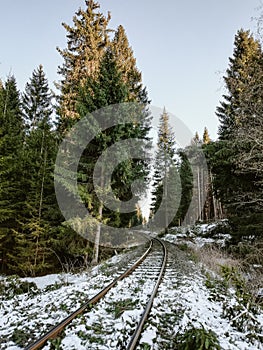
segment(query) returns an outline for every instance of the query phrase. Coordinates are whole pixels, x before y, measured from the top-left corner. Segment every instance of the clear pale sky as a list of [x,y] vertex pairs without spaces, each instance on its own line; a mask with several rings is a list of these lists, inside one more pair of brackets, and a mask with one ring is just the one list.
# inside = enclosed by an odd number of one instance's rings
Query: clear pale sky
[[[111,12],[111,27],[116,28],[120,23],[124,26],[130,43],[133,48],[138,67],[143,72],[143,81],[146,86],[153,105],[159,107],[163,107],[181,119],[193,132],[198,131],[201,136],[206,125],[211,136],[215,140],[218,126],[215,110],[224,91],[222,77],[224,72],[228,65],[228,58],[233,54],[233,40],[238,29],[243,28],[256,32],[256,21],[252,21],[252,17],[258,17],[263,10],[258,10],[261,0],[165,0],[161,1],[151,0],[100,0],[101,9],[104,13]],[[1,34],[0,77],[4,81],[9,73],[14,74],[17,80],[19,89],[23,90],[33,71],[39,64],[43,65],[51,87],[53,87],[53,81],[58,80],[57,71],[57,66],[63,62],[55,47],[65,48],[66,44],[66,33],[60,22],[71,23],[74,13],[80,6],[85,7],[85,0],[14,0],[6,1],[2,0],[0,7],[0,30]]]

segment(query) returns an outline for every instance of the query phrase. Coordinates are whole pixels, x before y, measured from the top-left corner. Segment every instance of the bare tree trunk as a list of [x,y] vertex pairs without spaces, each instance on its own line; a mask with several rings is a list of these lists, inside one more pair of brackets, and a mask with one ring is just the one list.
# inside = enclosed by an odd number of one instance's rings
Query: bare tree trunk
[[217,220],[218,219],[217,210],[217,203],[216,199],[214,195],[213,180],[212,174],[210,169],[209,171],[209,175],[211,184],[212,197],[214,212],[214,220]]
[[[98,218],[99,222],[98,223],[95,237],[93,255],[92,264],[94,265],[98,263],[99,253],[99,248],[101,232],[101,223],[103,211],[103,203],[100,203],[99,209],[98,212]],[[104,184],[104,165],[102,165],[101,174],[101,188],[103,188]]]
[[167,209],[168,211],[167,204],[168,189],[167,186],[167,170],[165,165],[165,174],[164,185],[165,189],[164,187],[165,203],[165,232],[167,232],[168,228],[168,216]]
[[[47,154],[46,150],[44,151],[44,144],[45,132],[43,131],[40,154],[42,155],[43,153],[44,152],[44,158],[43,171],[41,181],[40,197],[39,201],[38,216],[38,223],[40,229],[40,227],[42,214],[43,200],[44,187],[46,170]],[[35,252],[34,257],[34,270],[36,269],[37,265],[37,261],[39,250],[39,242],[41,231],[40,232],[37,237]],[[43,255],[43,260],[44,258],[44,253]]]
[[224,217],[224,215],[221,202],[219,201],[217,201],[218,205],[219,219],[223,219]]
[[[93,255],[92,264],[95,264],[94,265],[98,263],[99,253],[99,247],[101,231],[101,223],[99,222],[97,226],[96,234],[94,244],[94,248]],[[99,208],[99,218],[97,219],[101,220],[103,211],[103,204],[101,204]]]
[[[42,177],[41,182],[40,200],[39,205],[39,212],[38,214],[39,224],[41,219],[42,214],[43,198],[44,186],[45,178],[46,168],[47,156],[47,152],[45,149],[44,158],[44,164]],[[44,143],[44,130],[43,133],[42,143],[41,150],[41,154],[43,153]]]
[[197,169],[197,187],[198,201],[197,218],[200,219],[201,219],[201,212],[200,214],[201,208],[201,198],[200,181],[200,170],[198,166]]

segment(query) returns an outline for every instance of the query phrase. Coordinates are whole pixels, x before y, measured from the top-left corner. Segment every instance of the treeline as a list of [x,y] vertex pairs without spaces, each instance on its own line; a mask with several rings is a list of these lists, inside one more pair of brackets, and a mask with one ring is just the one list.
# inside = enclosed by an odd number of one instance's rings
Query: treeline
[[211,167],[207,162],[205,150],[212,141],[209,135],[208,130],[205,126],[202,138],[200,138],[197,132],[188,145],[183,149],[178,146],[174,130],[170,124],[169,115],[164,108],[164,110],[160,117],[158,132],[157,148],[154,163],[154,172],[152,182],[152,197],[150,217],[157,229],[167,228],[175,226],[182,226],[192,225],[198,222],[209,222],[225,218],[224,211],[220,199],[217,197],[213,187],[213,176]]
[[[23,275],[37,275],[76,265],[87,265],[94,263],[110,252],[105,248],[99,250],[99,246],[85,239],[66,224],[57,203],[54,186],[54,167],[59,144],[71,127],[87,114],[106,106],[124,102],[137,102],[143,106],[139,125],[135,120],[133,125],[117,126],[111,129],[112,133],[102,132],[97,135],[83,152],[78,169],[78,188],[85,205],[93,217],[114,227],[128,227],[143,221],[142,214],[138,206],[131,214],[122,214],[117,211],[114,217],[98,199],[95,193],[92,174],[98,157],[111,145],[125,138],[128,132],[130,138],[146,139],[150,126],[150,117],[146,107],[149,103],[146,90],[142,84],[141,72],[137,69],[132,49],[129,44],[124,28],[120,25],[114,32],[109,26],[110,15],[104,16],[100,11],[99,4],[91,0],[86,2],[86,8],[78,10],[73,19],[73,26],[63,25],[67,33],[67,48],[58,50],[63,59],[63,63],[58,69],[61,79],[57,84],[60,93],[56,97],[51,93],[42,65],[35,69],[22,94],[18,91],[14,75],[0,85],[0,173],[1,179],[0,192],[0,264],[2,273],[17,273]],[[131,159],[121,163],[115,171],[112,178],[112,187],[117,197],[123,201],[131,199],[131,185],[137,176],[147,178],[149,171],[147,164],[137,159]],[[62,180],[60,184],[69,198],[74,195],[69,182]],[[94,228],[98,236],[95,241],[99,241],[100,225]]]
[[[229,220],[232,243],[237,243],[243,240],[255,241],[263,238],[263,88],[263,52],[259,41],[248,31],[240,29],[235,36],[233,57],[229,58],[229,66],[224,77],[226,91],[216,111],[220,123],[217,141],[211,141],[206,127],[202,139],[196,134],[190,146],[177,152],[178,171],[181,178],[181,185],[182,197],[177,214],[168,226],[193,223],[192,218],[198,221],[203,222],[225,218]],[[167,194],[168,201],[171,194],[176,193],[176,188],[168,185],[170,164],[160,156],[164,151],[176,160],[174,146],[176,141],[169,128],[169,121],[164,110],[164,112],[160,119],[160,126],[158,140],[158,148],[154,183],[152,207],[153,212],[157,210],[161,202],[161,195]],[[204,152],[206,165],[202,165],[203,160],[199,156]],[[194,197],[193,209],[189,211],[189,206]],[[160,180],[160,174],[164,175],[165,180]],[[170,207],[164,216],[169,216]],[[206,200],[202,199],[205,192]]]

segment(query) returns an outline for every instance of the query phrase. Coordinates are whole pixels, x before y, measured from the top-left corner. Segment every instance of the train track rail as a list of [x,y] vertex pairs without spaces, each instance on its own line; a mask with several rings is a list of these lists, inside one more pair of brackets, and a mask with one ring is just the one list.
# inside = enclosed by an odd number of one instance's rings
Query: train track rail
[[165,270],[167,259],[167,251],[163,242],[155,238],[150,241],[150,245],[140,258],[136,260],[136,262],[122,274],[115,279],[97,294],[86,302],[75,311],[34,342],[28,345],[24,350],[34,350],[43,347],[47,341],[55,338],[78,316],[84,313],[88,318],[88,314],[92,309],[94,304],[95,304],[102,300],[109,291],[113,292],[118,282],[123,280],[129,276],[134,279],[135,284],[142,276],[147,279],[148,278],[155,282],[152,283],[152,290],[140,318],[130,339],[125,345],[127,350],[132,350],[136,348],[144,325],[150,312],[153,302]]

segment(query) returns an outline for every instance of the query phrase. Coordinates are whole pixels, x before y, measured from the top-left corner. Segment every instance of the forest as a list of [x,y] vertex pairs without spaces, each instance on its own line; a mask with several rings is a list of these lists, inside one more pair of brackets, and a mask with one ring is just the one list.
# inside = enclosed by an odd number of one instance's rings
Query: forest
[[[124,28],[121,24],[115,29],[109,27],[110,17],[101,13],[99,2],[87,0],[84,7],[74,14],[72,27],[64,22],[67,41],[67,48],[57,48],[63,62],[58,71],[61,78],[56,87],[59,93],[52,92],[42,64],[34,69],[23,92],[18,90],[15,76],[11,75],[0,84],[0,274],[17,274],[23,276],[35,276],[58,271],[65,267],[72,268],[94,264],[115,252],[111,247],[99,247],[78,234],[64,218],[57,202],[54,181],[55,162],[61,142],[74,125],[89,114],[104,107],[125,103],[138,103],[141,107],[140,121],[115,126],[99,133],[85,149],[78,165],[78,189],[82,200],[93,217],[112,227],[120,228],[124,227],[131,228],[141,224],[147,227],[147,220],[137,204],[131,213],[111,212],[97,197],[93,181],[93,173],[98,157],[111,145],[127,138],[142,140],[141,153],[146,152],[151,126],[150,99]],[[220,123],[217,140],[211,140],[206,126],[201,138],[197,133],[186,148],[179,148],[165,108],[160,116],[156,154],[152,162],[153,172],[149,162],[134,158],[121,162],[112,174],[111,186],[115,196],[121,201],[128,201],[131,197],[131,185],[138,178],[142,178],[152,186],[150,218],[154,219],[156,212],[162,219],[160,224],[166,232],[169,227],[192,224],[192,213],[196,222],[202,223],[228,219],[228,232],[232,236],[228,246],[235,247],[241,242],[262,242],[263,238],[263,69],[263,53],[260,41],[249,31],[240,28],[236,34],[233,47],[233,54],[224,75],[225,92],[215,111]],[[75,195],[68,177],[61,168],[61,180],[59,184],[71,199]],[[177,208],[176,215],[171,214],[173,208],[160,206],[164,197]],[[188,210],[193,197],[197,199],[193,213]],[[200,154],[204,154],[206,162],[205,171],[200,160]],[[180,176],[181,189],[177,187],[173,180]],[[176,203],[179,190],[180,202]]]

